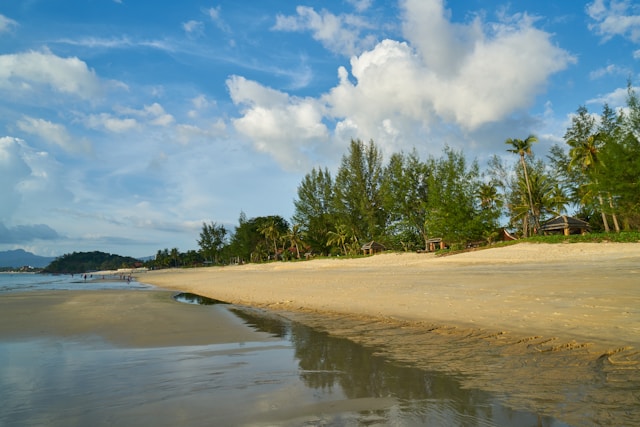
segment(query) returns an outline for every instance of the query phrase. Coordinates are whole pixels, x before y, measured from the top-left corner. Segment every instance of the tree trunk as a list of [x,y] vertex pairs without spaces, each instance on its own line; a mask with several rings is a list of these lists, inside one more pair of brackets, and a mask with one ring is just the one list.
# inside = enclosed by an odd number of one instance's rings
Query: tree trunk
[[539,220],[535,214],[534,210],[533,201],[530,184],[529,182],[525,159],[523,154],[521,154],[521,161],[525,177],[525,180],[527,188],[529,199],[529,204],[530,210],[534,220],[534,228],[536,233],[538,233],[540,229]]
[[601,195],[599,193],[598,198],[601,210],[601,214],[605,230],[606,233],[610,232],[610,230],[605,212],[604,211],[604,205],[603,200]]
[[614,224],[615,231],[618,233],[620,232],[620,227],[618,222],[617,217],[614,210],[614,206],[613,206],[611,194],[609,194],[608,197],[609,201],[609,205],[611,209],[611,213]]

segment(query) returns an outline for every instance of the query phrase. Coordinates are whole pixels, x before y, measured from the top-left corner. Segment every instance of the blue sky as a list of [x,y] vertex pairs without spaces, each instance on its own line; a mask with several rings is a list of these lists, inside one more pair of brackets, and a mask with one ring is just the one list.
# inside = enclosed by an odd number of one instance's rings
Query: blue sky
[[582,104],[597,114],[605,101],[612,107],[623,107],[628,79],[637,86],[640,64],[640,4],[623,0],[570,1],[420,0],[263,1],[25,0],[0,4],[0,250],[21,248],[45,256],[94,250],[142,257],[164,248],[197,249],[196,240],[204,220],[235,226],[241,210],[249,217],[278,214],[289,220],[300,181],[315,166],[336,168],[351,139],[374,140],[386,155],[416,148],[421,155],[439,154],[446,143],[483,163],[492,154],[506,155],[504,139],[535,134],[541,139],[534,149],[542,157],[553,143],[561,142],[572,113]]

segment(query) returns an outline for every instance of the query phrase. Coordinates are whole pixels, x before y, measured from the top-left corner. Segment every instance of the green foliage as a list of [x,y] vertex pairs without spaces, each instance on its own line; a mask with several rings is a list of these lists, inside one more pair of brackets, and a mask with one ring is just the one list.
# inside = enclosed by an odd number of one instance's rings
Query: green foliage
[[551,243],[600,243],[604,242],[623,243],[640,243],[640,232],[621,232],[619,233],[589,233],[582,235],[579,234],[566,236],[562,235],[534,236],[524,240],[518,241],[520,242]]
[[212,221],[210,224],[204,223],[197,243],[201,250],[201,254],[205,259],[213,264],[218,264],[220,254],[226,243],[227,230],[223,225],[219,225]]
[[506,151],[519,155],[527,196],[528,196],[529,210],[526,216],[524,216],[524,225],[523,229],[524,235],[530,235],[530,228],[527,227],[530,217],[535,229],[540,229],[540,211],[536,209],[534,202],[532,190],[532,185],[530,181],[525,156],[532,156],[532,144],[538,141],[534,135],[530,135],[525,140],[509,138],[505,142],[506,144],[512,147]]
[[625,229],[640,229],[640,142],[635,135],[629,133],[622,138],[609,142],[603,150],[601,156],[603,167],[596,187],[601,192],[606,194],[607,198],[611,197],[612,201],[611,205],[603,207],[606,213],[612,214],[616,211],[621,212]]
[[[532,135],[524,139],[506,139],[507,151],[517,155],[517,160],[509,164],[496,155],[482,174],[476,160],[469,162],[462,153],[445,147],[440,157],[419,158],[416,152],[392,154],[386,165],[374,141],[351,140],[334,179],[327,168],[314,168],[304,178],[298,188],[292,225],[278,215],[247,219],[243,212],[234,233],[227,242],[225,228],[214,223],[204,224],[198,243],[201,252],[187,256],[174,250],[158,251],[154,266],[196,265],[199,256],[220,263],[225,256],[237,262],[260,262],[268,260],[301,258],[301,253],[310,252],[317,256],[359,256],[361,244],[374,240],[393,250],[411,251],[425,248],[429,238],[442,238],[450,246],[463,250],[483,242],[500,245],[509,244],[495,242],[500,235],[500,218],[509,218],[508,228],[525,237],[536,233],[543,221],[573,209],[572,215],[589,222],[594,230],[640,230],[640,100],[629,83],[626,109],[615,112],[605,104],[599,119],[582,106],[578,108],[564,136],[566,146],[552,146],[546,162],[533,156],[532,144],[538,140]],[[564,242],[579,241],[637,241],[637,235],[627,233],[611,234],[581,236],[534,236],[526,241]]]
[[[579,204],[579,209],[585,212],[599,212],[604,231],[609,231],[611,223],[615,231],[636,229],[640,228],[640,132],[640,102],[629,81],[627,97],[627,109],[616,114],[608,105],[604,105],[599,124],[584,106],[580,107],[565,135],[565,139],[570,148],[569,153],[570,160],[565,177],[572,189],[573,201]],[[590,223],[595,223],[591,217]]]
[[228,251],[231,256],[239,258],[241,262],[260,262],[269,259],[276,259],[278,252],[278,242],[282,236],[286,235],[289,229],[288,222],[279,216],[269,216],[252,218],[247,220],[245,214],[241,213],[239,223],[231,239]]
[[294,201],[295,211],[293,218],[293,222],[298,225],[300,241],[307,249],[316,254],[329,254],[330,247],[327,243],[327,237],[334,221],[333,202],[333,181],[328,169],[319,169],[313,168],[311,172],[305,176],[297,191],[298,198]]
[[383,236],[387,218],[387,214],[383,207],[383,195],[381,190],[383,170],[382,165],[382,156],[373,141],[366,144],[359,140],[351,140],[349,151],[343,158],[335,180],[333,204],[338,223],[345,225],[356,244],[378,239]]
[[428,210],[427,202],[428,198],[428,183],[429,171],[426,164],[420,160],[415,150],[407,156],[401,153],[393,154],[384,172],[383,183],[384,206],[388,215],[387,236],[386,240],[393,248],[405,250],[413,250],[424,247],[426,241],[429,237],[425,226]]
[[482,240],[483,232],[488,224],[484,224],[486,219],[481,213],[480,204],[477,196],[480,185],[478,164],[474,162],[468,166],[464,155],[445,146],[443,157],[437,158],[430,158],[427,162],[427,168],[430,172],[427,182],[428,191],[427,206],[428,213],[425,222],[425,227],[430,237],[440,237],[450,244],[464,245],[467,241]]
[[120,268],[131,268],[142,264],[140,260],[130,257],[128,257],[96,251],[91,252],[75,252],[71,254],[66,254],[57,258],[46,267],[42,272],[57,274],[75,274],[93,271],[108,270],[116,270]]

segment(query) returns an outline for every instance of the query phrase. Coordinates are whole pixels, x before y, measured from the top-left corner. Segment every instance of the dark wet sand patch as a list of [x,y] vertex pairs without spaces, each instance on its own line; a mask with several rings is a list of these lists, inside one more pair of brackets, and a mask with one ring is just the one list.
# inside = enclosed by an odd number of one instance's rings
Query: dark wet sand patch
[[283,314],[287,317],[334,336],[348,339],[369,348],[375,348],[376,354],[415,368],[449,373],[458,376],[464,388],[485,390],[494,393],[515,409],[530,411],[554,417],[573,425],[640,425],[640,352],[631,347],[618,347],[603,352],[594,350],[588,342],[564,341],[555,337],[533,336],[519,336],[503,331],[487,331],[418,322],[406,322],[389,319],[369,318],[359,315],[304,312],[297,311]]
[[151,347],[210,344],[247,341],[260,341],[270,339],[270,335],[257,332],[238,319],[223,306],[213,305],[202,305],[194,306],[175,301],[172,297],[175,293],[171,291],[124,291],[110,290],[106,291],[58,291],[3,294],[0,298],[0,339],[58,336],[64,337],[95,335],[120,346],[139,347]]

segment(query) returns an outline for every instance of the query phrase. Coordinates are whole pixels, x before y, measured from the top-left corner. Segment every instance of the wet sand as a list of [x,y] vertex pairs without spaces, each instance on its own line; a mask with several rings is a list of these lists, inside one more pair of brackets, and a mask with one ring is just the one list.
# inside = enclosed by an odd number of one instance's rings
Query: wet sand
[[0,297],[0,310],[2,320],[0,324],[0,340],[18,340],[57,337],[74,339],[93,335],[120,347],[164,347],[264,341],[272,338],[268,334],[257,332],[220,306],[198,306],[177,302],[172,299],[173,291],[146,291],[142,290],[128,291],[115,290],[103,291],[80,291],[23,292],[4,294]]
[[[45,425],[54,427],[75,425],[162,426],[207,426],[216,425],[264,427],[384,425],[420,426],[427,425],[538,425],[566,427],[555,419],[527,411],[517,411],[503,404],[496,396],[480,390],[462,388],[458,376],[405,366],[374,355],[374,350],[326,334],[261,310],[223,305],[197,306],[170,301],[171,292],[131,290],[108,292],[90,291],[22,292],[23,298],[13,294],[2,294],[0,307],[3,326],[0,334],[0,425]],[[224,314],[234,313],[233,323]]]
[[501,394],[513,406],[557,417],[573,425],[640,425],[640,244],[522,244],[438,258],[431,254],[383,254],[355,260],[326,259],[295,263],[278,263],[189,270],[167,270],[138,275],[141,282],[182,290],[234,303],[269,309],[330,333],[374,348],[387,357],[418,367],[463,375],[465,387],[482,389]]

